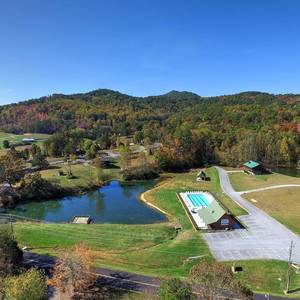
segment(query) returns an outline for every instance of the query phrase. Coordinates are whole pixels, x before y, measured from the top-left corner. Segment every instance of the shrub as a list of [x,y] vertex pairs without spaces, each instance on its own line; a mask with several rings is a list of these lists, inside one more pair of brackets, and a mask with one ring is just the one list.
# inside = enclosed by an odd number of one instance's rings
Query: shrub
[[8,149],[10,146],[10,144],[8,140],[3,140],[3,148]]
[[189,300],[194,299],[191,285],[177,278],[170,278],[163,281],[162,282],[159,289],[159,299],[164,300]]
[[45,276],[43,272],[39,270],[35,269],[31,269],[26,272],[18,276],[11,277],[6,279],[5,288],[6,298],[10,300],[39,300],[44,299],[47,291],[47,286]]

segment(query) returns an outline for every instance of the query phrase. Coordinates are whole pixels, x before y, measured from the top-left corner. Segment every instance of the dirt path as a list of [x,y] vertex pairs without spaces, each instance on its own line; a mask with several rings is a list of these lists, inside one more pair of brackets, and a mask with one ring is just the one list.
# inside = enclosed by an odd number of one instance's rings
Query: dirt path
[[140,199],[148,205],[159,211],[168,216],[170,216],[170,214],[164,210],[155,205],[149,201],[147,199],[147,195],[152,192],[156,190],[161,188],[162,186],[166,186],[169,182],[167,181],[149,190],[148,190],[141,194]]

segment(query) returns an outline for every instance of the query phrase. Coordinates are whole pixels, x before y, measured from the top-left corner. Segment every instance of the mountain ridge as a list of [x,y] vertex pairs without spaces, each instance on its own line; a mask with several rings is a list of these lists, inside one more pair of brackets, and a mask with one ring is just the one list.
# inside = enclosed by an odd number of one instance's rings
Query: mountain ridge
[[47,99],[66,98],[84,98],[88,96],[116,96],[122,98],[140,99],[155,98],[162,98],[166,97],[170,98],[184,96],[199,98],[204,99],[218,98],[238,96],[249,96],[266,95],[285,98],[290,97],[299,97],[300,102],[300,94],[289,93],[281,94],[275,94],[266,92],[256,91],[247,91],[239,92],[231,94],[227,94],[212,96],[202,96],[198,94],[191,91],[185,91],[171,90],[163,94],[156,95],[140,96],[135,96],[124,93],[117,90],[108,89],[104,88],[99,88],[88,92],[72,93],[68,94],[62,93],[54,93],[49,95],[45,95],[40,97],[27,99],[22,100],[13,102],[8,104],[0,105],[0,107],[14,105],[23,104],[27,102],[49,100]]

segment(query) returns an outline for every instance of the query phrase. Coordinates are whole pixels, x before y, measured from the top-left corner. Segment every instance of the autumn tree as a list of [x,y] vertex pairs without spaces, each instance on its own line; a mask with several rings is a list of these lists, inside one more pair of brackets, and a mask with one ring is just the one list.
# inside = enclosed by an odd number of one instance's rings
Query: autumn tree
[[88,247],[83,244],[76,245],[69,251],[61,253],[56,263],[54,268],[53,277],[49,281],[49,283],[57,288],[61,294],[70,298],[77,292],[83,292],[95,281],[95,277],[92,273],[92,257],[93,259],[92,251]]
[[120,149],[120,165],[122,170],[125,170],[129,168],[130,166],[131,155],[131,151],[129,147],[127,146],[121,146]]
[[197,291],[200,295],[200,298],[206,300],[214,300],[223,293],[234,295],[239,299],[251,299],[251,293],[247,288],[243,287],[240,283],[235,280],[231,271],[226,265],[220,263],[214,262],[209,262],[205,261],[193,267],[190,272],[190,278],[193,284],[200,285]]
[[105,181],[105,175],[103,169],[102,162],[101,158],[97,157],[94,162],[94,165],[96,169],[96,179],[98,184],[103,183],[101,182]]
[[12,232],[8,226],[3,224],[4,225],[0,225],[0,254],[1,252],[0,259],[0,278],[9,275],[13,274],[19,268],[22,261],[23,255],[23,254],[13,236]]
[[47,160],[44,155],[40,152],[36,152],[36,154],[34,155],[31,163],[34,168],[35,166],[43,169],[48,167],[49,165],[48,161]]
[[23,159],[24,158],[20,158],[17,151],[13,149],[10,149],[4,156],[0,157],[0,167],[1,173],[0,178],[2,182],[6,182],[11,186],[21,179],[23,175],[23,171],[25,167],[25,163]]

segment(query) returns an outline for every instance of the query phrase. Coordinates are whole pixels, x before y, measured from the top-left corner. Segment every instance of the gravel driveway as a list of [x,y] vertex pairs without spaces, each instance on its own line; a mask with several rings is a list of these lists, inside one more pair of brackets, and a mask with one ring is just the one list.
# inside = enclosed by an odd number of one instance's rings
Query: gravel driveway
[[249,214],[239,218],[247,228],[225,232],[207,233],[203,235],[209,246],[211,251],[217,260],[222,261],[238,260],[261,259],[274,259],[288,261],[288,252],[290,245],[292,239],[295,245],[292,258],[293,262],[300,263],[300,237],[278,222],[273,218],[246,200],[237,192],[233,188],[229,180],[228,174],[224,169],[217,167],[219,174],[221,186],[224,192],[234,201],[248,211]]

